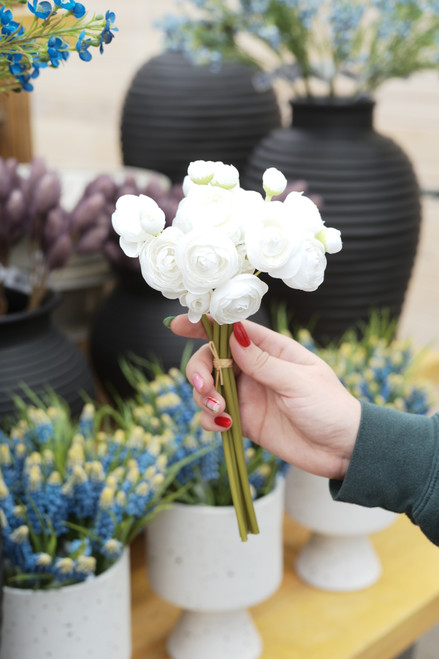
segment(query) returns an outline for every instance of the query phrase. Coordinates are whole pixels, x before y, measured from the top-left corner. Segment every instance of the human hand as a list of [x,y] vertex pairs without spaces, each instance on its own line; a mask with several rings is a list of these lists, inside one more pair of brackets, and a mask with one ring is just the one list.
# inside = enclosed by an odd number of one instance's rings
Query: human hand
[[[324,361],[292,339],[250,321],[235,323],[230,345],[235,366],[243,435],[284,460],[308,472],[329,478],[344,479],[360,425],[361,405],[343,386],[333,371]],[[231,426],[231,418],[225,411],[225,399],[216,391],[212,374],[213,362],[211,351],[206,343],[193,355],[187,365],[187,377],[194,387],[194,400],[202,410],[200,421],[205,430],[221,431]],[[201,323],[192,324],[185,314],[173,319],[170,328],[175,334],[191,338],[207,338]]]

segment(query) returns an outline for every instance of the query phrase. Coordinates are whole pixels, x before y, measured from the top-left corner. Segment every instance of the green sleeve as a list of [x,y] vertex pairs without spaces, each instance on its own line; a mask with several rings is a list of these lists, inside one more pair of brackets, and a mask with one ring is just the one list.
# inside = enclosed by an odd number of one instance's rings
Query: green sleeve
[[400,412],[368,403],[362,402],[362,412],[359,432],[348,469],[343,481],[330,480],[330,489],[332,497],[336,500],[357,504],[367,507],[380,507],[400,513],[406,513],[431,541],[439,546],[439,414],[431,417]]

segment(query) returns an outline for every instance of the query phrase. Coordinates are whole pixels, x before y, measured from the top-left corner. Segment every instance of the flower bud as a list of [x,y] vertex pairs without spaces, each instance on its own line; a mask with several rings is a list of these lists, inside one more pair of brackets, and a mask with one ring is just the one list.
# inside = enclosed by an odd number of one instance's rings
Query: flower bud
[[41,177],[34,190],[32,200],[32,207],[35,215],[43,215],[59,204],[61,196],[61,183],[58,174],[54,172],[48,172]]
[[101,250],[103,244],[106,240],[108,236],[109,228],[107,227],[98,226],[91,229],[82,235],[76,246],[77,252],[81,254],[90,253]]
[[106,204],[105,197],[102,192],[95,192],[90,195],[82,199],[71,212],[70,227],[73,233],[81,235],[93,227],[97,216],[102,211]]
[[221,162],[216,162],[213,177],[211,181],[211,185],[215,185],[228,190],[239,186],[239,173],[237,169],[232,165],[227,165]]
[[106,174],[101,174],[94,179],[85,187],[82,199],[84,199],[89,196],[99,193],[103,195],[107,199],[113,199],[117,194],[117,185],[110,175]]
[[325,248],[325,252],[332,254],[338,253],[342,248],[341,232],[334,228],[328,227],[327,229],[326,227],[315,236],[322,243]]
[[44,252],[49,252],[52,247],[56,242],[60,235],[67,231],[69,221],[67,213],[59,206],[50,211],[45,219],[43,224],[42,247]]
[[65,232],[50,249],[46,256],[46,262],[50,271],[51,270],[62,268],[66,264],[72,253],[72,244],[70,236]]
[[212,161],[197,160],[190,163],[187,170],[189,178],[196,184],[204,185],[210,182],[214,175],[214,171],[216,164]]
[[287,180],[285,176],[277,168],[271,167],[264,171],[262,180],[263,188],[266,193],[268,197],[277,196],[283,193],[287,186]]

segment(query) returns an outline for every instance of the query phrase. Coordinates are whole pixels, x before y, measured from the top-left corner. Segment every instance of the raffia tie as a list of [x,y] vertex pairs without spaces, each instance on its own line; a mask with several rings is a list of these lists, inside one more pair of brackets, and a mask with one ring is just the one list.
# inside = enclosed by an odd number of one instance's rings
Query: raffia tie
[[213,365],[216,371],[215,384],[215,388],[219,387],[218,386],[218,380],[222,386],[224,385],[222,369],[225,368],[229,368],[233,366],[233,361],[231,358],[227,358],[221,359],[219,356],[214,342],[210,340],[209,347],[213,356]]

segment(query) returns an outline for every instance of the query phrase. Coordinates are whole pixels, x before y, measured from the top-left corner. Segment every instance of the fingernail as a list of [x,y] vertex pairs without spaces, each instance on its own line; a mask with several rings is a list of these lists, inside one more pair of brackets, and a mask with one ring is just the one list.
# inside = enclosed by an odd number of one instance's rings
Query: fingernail
[[219,426],[226,429],[230,428],[232,424],[231,418],[224,416],[221,415],[214,418],[215,423]]
[[193,376],[192,381],[194,387],[198,393],[201,393],[201,390],[203,386],[204,382],[203,378],[197,373],[196,372]]
[[174,315],[166,317],[165,317],[162,322],[165,327],[170,328],[170,326],[173,320],[176,316]]
[[238,321],[234,323],[233,328],[233,333],[235,337],[239,344],[243,347],[250,347],[251,342],[245,329],[242,323]]
[[216,400],[210,397],[207,397],[204,402],[204,405],[210,410],[215,413],[219,412],[220,408],[220,403]]

